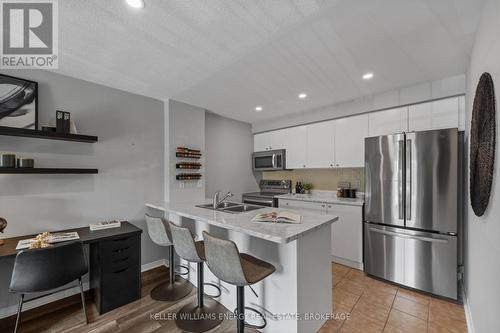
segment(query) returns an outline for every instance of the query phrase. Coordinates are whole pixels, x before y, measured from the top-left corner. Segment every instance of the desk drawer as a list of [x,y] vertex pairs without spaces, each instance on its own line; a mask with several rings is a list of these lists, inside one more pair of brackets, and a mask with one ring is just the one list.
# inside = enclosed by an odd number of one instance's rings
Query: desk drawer
[[139,267],[125,267],[108,273],[104,273],[102,277],[102,296],[103,302],[102,306],[104,310],[111,309],[124,305],[140,297],[140,272]]
[[141,249],[140,234],[103,241],[95,247],[95,254],[98,259],[99,271],[95,271],[94,284],[96,288],[94,292],[98,299],[98,306],[100,314],[104,313],[111,310],[140,298],[140,253]]
[[100,255],[104,273],[110,273],[125,268],[138,265],[140,261],[138,248],[140,247],[140,238],[136,236],[129,237],[103,242]]

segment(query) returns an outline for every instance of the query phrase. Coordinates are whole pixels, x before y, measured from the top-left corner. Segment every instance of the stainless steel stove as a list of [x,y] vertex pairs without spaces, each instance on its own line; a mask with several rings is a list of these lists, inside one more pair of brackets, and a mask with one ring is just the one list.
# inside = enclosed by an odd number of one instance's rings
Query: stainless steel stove
[[274,207],[278,207],[278,200],[275,196],[283,194],[291,193],[292,185],[291,180],[261,180],[259,184],[260,192],[244,193],[242,197],[243,203],[254,204],[264,206]]

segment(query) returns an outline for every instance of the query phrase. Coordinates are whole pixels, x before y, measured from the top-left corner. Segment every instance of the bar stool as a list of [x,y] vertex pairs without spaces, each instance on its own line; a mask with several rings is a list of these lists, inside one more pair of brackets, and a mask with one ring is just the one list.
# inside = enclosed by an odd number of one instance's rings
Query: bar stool
[[189,282],[175,275],[174,247],[166,228],[165,224],[161,218],[152,217],[146,214],[146,221],[149,235],[153,242],[160,246],[168,247],[169,251],[169,280],[159,285],[152,289],[150,294],[152,299],[160,301],[175,301],[185,297],[191,292],[192,286]]
[[[237,287],[237,307],[235,312],[237,320],[237,333],[244,333],[244,327],[249,327],[257,329],[263,329],[267,324],[264,315],[256,309],[244,306],[244,286],[250,286],[264,279],[275,271],[275,267],[271,264],[250,255],[244,253],[240,253],[235,243],[229,240],[226,240],[215,237],[204,231],[203,234],[206,259],[208,266],[215,276],[224,281]],[[263,326],[251,325],[245,322],[245,310],[249,310],[259,314],[263,321]]]
[[197,263],[197,283],[198,287],[197,298],[197,302],[191,302],[179,310],[177,314],[176,323],[177,327],[183,331],[190,332],[205,332],[219,325],[223,320],[223,314],[225,314],[225,309],[222,305],[211,298],[204,298],[204,286],[209,285],[216,288],[219,291],[216,297],[220,296],[220,290],[217,285],[210,283],[204,283],[204,271],[205,253],[203,241],[195,241],[191,233],[188,228],[178,226],[169,221],[172,239],[177,254],[186,261]]

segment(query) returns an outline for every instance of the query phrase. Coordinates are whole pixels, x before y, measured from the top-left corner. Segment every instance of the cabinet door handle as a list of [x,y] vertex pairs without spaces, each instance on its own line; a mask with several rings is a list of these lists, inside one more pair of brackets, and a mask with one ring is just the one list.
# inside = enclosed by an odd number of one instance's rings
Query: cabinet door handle
[[320,206],[324,208],[325,206],[326,205],[322,205]]
[[330,205],[328,205],[328,208],[332,208],[332,206]]
[[126,257],[119,259],[111,261],[114,263],[118,263],[127,261],[129,258],[127,257]]
[[129,249],[129,247],[123,247],[125,248],[121,248],[119,249],[113,250],[113,252],[118,253],[125,251]]
[[128,266],[127,268],[125,268],[115,271],[113,271],[113,274],[118,274],[124,272],[128,270]]

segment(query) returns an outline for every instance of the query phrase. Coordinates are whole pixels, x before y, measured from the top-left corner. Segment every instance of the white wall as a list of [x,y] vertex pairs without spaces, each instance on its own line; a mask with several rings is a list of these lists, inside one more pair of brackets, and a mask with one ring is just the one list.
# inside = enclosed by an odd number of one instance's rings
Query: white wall
[[251,131],[251,125],[246,123],[219,116],[213,113],[207,112],[205,119],[205,138],[206,160],[206,197],[211,197],[215,191],[220,191],[225,192],[230,191],[235,195],[231,200],[240,202],[242,193],[255,191],[259,190],[258,183],[261,173],[254,174],[252,170],[253,135]]
[[330,119],[342,117],[378,110],[396,107],[402,105],[412,104],[429,100],[453,96],[465,93],[466,85],[466,79],[465,74],[458,75],[442,79],[401,88],[378,94],[314,109],[305,110],[301,112],[281,117],[256,122],[252,124],[252,132],[254,133],[293,126]]
[[[1,71],[5,74],[26,78],[39,82],[39,114],[40,124],[47,124],[55,115],[56,110],[69,110],[81,133],[97,135],[100,141],[94,144],[9,137],[0,137],[0,152],[14,152],[20,156],[33,157],[37,167],[86,167],[99,169],[99,175],[0,175],[0,215],[8,220],[9,224],[2,237],[7,237],[76,227],[87,226],[93,222],[109,219],[127,219],[144,230],[145,202],[163,199],[164,139],[164,117],[163,102],[50,72],[33,70],[27,71]],[[0,258],[0,308],[17,303],[17,298],[9,295],[8,288],[13,260]],[[148,263],[166,257],[161,248],[153,244],[145,232],[142,236],[142,263]]]
[[[498,177],[498,166],[500,162],[498,123],[498,102],[497,104],[497,131],[496,158],[492,193],[490,199],[489,207],[483,217],[476,217],[471,208],[469,198],[466,202],[468,214],[466,254],[466,275],[465,284],[475,332],[481,333],[498,332],[500,325],[500,285],[499,281],[500,269],[498,262],[500,255],[500,181]],[[467,83],[467,123],[467,136],[470,129],[470,123],[474,94],[480,75],[484,72],[489,72],[493,77],[497,102],[500,97],[500,0],[486,0],[480,26],[478,30],[472,54]]]

